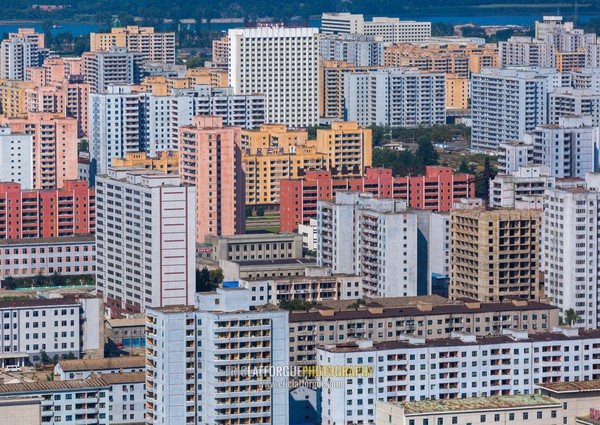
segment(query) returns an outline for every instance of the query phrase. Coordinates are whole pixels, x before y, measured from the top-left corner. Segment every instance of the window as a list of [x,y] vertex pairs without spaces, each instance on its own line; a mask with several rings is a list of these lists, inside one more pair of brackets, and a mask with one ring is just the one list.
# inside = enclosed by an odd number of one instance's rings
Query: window
[[480,415],[480,421],[481,423],[485,423],[486,421],[486,415]]
[[524,412],[523,415],[523,420],[528,420],[528,412]]
[[509,413],[509,421],[514,421],[515,419],[515,413]]

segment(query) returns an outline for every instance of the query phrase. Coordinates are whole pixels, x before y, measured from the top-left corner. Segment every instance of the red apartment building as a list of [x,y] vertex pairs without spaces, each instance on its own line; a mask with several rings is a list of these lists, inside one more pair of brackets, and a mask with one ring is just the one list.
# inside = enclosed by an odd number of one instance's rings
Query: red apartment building
[[297,230],[299,223],[309,224],[310,218],[316,218],[317,200],[331,200],[336,191],[348,190],[373,193],[376,197],[404,199],[408,201],[408,205],[413,208],[438,211],[449,211],[456,200],[475,196],[475,184],[467,182],[475,176],[468,174],[453,174],[452,169],[447,167],[427,166],[425,176],[409,177],[393,177],[391,169],[373,168],[367,168],[365,176],[357,178],[333,178],[330,171],[312,170],[308,171],[302,179],[281,180],[280,187],[280,224],[281,232],[292,232]]
[[73,180],[66,180],[62,189],[32,190],[21,190],[20,183],[4,182],[0,183],[0,239],[41,238],[51,238],[69,236],[77,234],[95,233],[95,198],[94,189],[89,188],[87,181]]

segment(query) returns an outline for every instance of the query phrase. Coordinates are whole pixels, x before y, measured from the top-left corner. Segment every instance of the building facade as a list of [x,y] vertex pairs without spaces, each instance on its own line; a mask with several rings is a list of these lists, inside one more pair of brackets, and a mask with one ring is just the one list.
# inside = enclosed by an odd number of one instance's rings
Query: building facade
[[153,27],[128,26],[124,28],[112,28],[110,33],[90,33],[90,51],[108,51],[112,47],[123,47],[129,50],[143,53],[145,61],[175,64],[175,32],[155,32]]
[[189,303],[195,290],[195,241],[194,237],[196,194],[195,186],[181,184],[178,175],[170,175],[133,168],[111,168],[108,175],[98,176],[96,180],[97,266],[96,279],[98,294],[102,295],[114,314],[143,312],[146,307]]

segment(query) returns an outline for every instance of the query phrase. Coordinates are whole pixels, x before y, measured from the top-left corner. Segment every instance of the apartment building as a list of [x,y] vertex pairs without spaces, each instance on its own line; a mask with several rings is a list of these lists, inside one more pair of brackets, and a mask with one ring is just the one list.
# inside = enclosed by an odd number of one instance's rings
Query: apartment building
[[103,357],[104,338],[103,333],[103,316],[104,312],[102,300],[98,298],[83,295],[75,296],[71,295],[62,297],[0,301],[0,306],[2,329],[1,363],[3,367],[9,364],[21,364],[25,361],[36,363],[40,362],[40,351],[45,351],[51,358],[55,355],[61,356],[72,353],[77,357],[84,355],[92,357]]
[[211,61],[212,65],[216,68],[223,69],[227,69],[229,65],[229,40],[227,36],[222,37],[212,41],[212,56]]
[[544,195],[546,189],[555,187],[556,183],[556,178],[550,175],[550,167],[543,165],[527,165],[522,167],[510,174],[498,174],[494,179],[489,181],[489,201],[488,205],[492,208],[535,209],[542,210]]
[[435,44],[431,45],[411,44],[396,44],[385,48],[385,65],[389,67],[407,67],[414,68],[424,71],[432,71],[458,75],[464,78],[468,78],[469,74],[469,55],[471,50],[480,51],[482,50],[480,46],[473,44],[467,46],[455,45],[440,46]]
[[295,259],[302,258],[302,236],[291,233],[281,233],[279,234],[250,234],[227,236],[208,235],[205,239],[205,243],[211,245],[213,250],[211,258],[215,261],[225,260],[232,261],[263,260],[293,258]]
[[451,399],[432,401],[427,400],[399,403],[378,401],[376,408],[376,420],[378,424],[392,424],[407,425],[411,424],[436,421],[441,424],[447,422],[484,424],[489,418],[501,422],[511,421],[523,425],[535,418],[537,423],[547,425],[554,424],[563,407],[560,401],[551,397],[537,394],[535,395],[512,395],[489,397],[479,397],[455,400]]
[[431,339],[442,339],[451,337],[456,331],[479,336],[502,333],[506,330],[523,331],[534,333],[543,333],[552,330],[559,322],[559,311],[557,307],[533,301],[521,300],[508,300],[504,302],[483,303],[478,301],[462,301],[450,302],[445,298],[434,296],[417,296],[419,297],[383,298],[372,299],[367,305],[356,310],[348,306],[349,301],[325,302],[307,312],[291,312],[289,316],[290,362],[298,366],[313,366],[317,364],[317,348],[321,345],[352,342],[357,340],[370,339],[382,342],[393,342],[408,336]]
[[220,260],[219,265],[223,272],[225,281],[244,280],[255,278],[264,278],[285,277],[304,276],[308,274],[307,269],[311,269],[317,267],[317,262],[311,258],[280,258],[276,259],[250,260],[239,261]]
[[25,81],[25,68],[39,66],[43,61],[44,35],[35,33],[33,29],[24,28],[18,30],[18,33],[11,33],[8,38],[2,41],[1,46],[2,62],[0,78],[10,80],[16,80]]
[[113,167],[142,167],[147,170],[158,171],[168,174],[178,174],[179,160],[179,151],[168,151],[166,152],[158,152],[156,156],[154,157],[149,156],[146,152],[130,152],[126,153],[124,158],[113,158],[112,163]]
[[475,193],[474,183],[470,182],[473,176],[466,174],[454,174],[451,168],[427,166],[423,176],[407,177],[393,177],[391,169],[383,169],[367,168],[364,177],[357,178],[345,177],[340,176],[331,171],[310,170],[300,179],[281,180],[280,187],[280,226],[282,232],[294,232],[300,224],[309,224],[311,219],[317,219],[317,202],[332,200],[336,191],[345,191],[350,190],[373,193],[374,197],[401,199],[405,200],[411,208],[439,211],[449,211],[454,202],[462,198],[473,198]]
[[398,341],[373,343],[369,341],[325,346],[317,350],[317,365],[324,367],[352,367],[363,372],[352,377],[340,376],[320,376],[319,381],[329,389],[322,392],[322,424],[342,423],[347,424],[374,423],[376,401],[399,402],[432,399],[454,399],[472,397],[486,397],[503,395],[534,394],[537,385],[557,382],[596,379],[598,366],[592,354],[600,341],[598,331],[578,332],[572,329],[555,328],[553,333],[529,334],[525,332],[509,331],[502,335],[478,337],[474,335],[458,334],[448,339],[428,340],[421,338],[407,338]]
[[550,68],[555,66],[555,50],[552,45],[543,40],[535,38],[522,36],[512,36],[507,41],[499,42],[499,67],[506,68],[512,66],[524,66],[531,67]]
[[593,126],[591,116],[586,115],[580,116],[573,115],[559,117],[558,124],[541,125],[537,127],[530,133],[533,140],[533,163],[547,165],[550,169],[550,175],[559,178],[575,177],[582,178],[589,172],[594,172],[598,170],[598,155],[600,148],[600,128]]
[[22,117],[26,116],[27,109],[26,106],[26,95],[27,89],[35,88],[35,84],[28,81],[19,81],[2,79],[0,82],[0,106],[2,114],[7,117]]
[[321,201],[317,203],[317,222],[318,242],[317,253],[319,265],[330,268],[335,273],[359,274],[362,278],[362,289],[365,296],[372,297],[395,296],[417,296],[417,254],[414,249],[408,250],[408,246],[415,247],[417,243],[417,216],[406,211],[406,202],[392,199],[375,199],[371,193],[347,192],[337,192],[335,201]]
[[316,144],[318,152],[327,152],[329,157],[329,167],[338,168],[342,170],[342,174],[353,174],[362,175],[365,169],[372,165],[372,130],[367,128],[359,127],[358,123],[354,122],[332,122],[330,129],[321,129],[317,130],[317,140]]
[[90,85],[90,93],[104,93],[110,84],[139,84],[142,79],[141,74],[142,64],[145,59],[145,54],[137,51],[130,51],[126,48],[122,47],[110,47],[107,51],[100,51],[86,52],[82,55],[83,61],[83,70],[84,82]]
[[0,181],[5,182],[14,182],[21,185],[23,189],[32,189],[34,186],[34,180],[33,175],[34,171],[33,158],[33,136],[29,134],[12,132],[9,126],[0,126]]
[[600,93],[590,89],[557,88],[553,92],[549,93],[548,100],[548,124],[559,124],[560,117],[571,115],[588,115],[592,117],[592,125],[596,127],[600,126]]
[[548,33],[552,32],[556,29],[561,28],[569,31],[573,30],[573,22],[564,21],[563,16],[543,16],[543,20],[535,22],[535,38],[545,40]]
[[204,67],[186,69],[186,78],[191,82],[195,84],[208,85],[212,87],[229,87],[228,74],[229,76],[227,69]]
[[555,55],[555,67],[559,72],[563,73],[571,71],[580,69],[586,66],[586,52],[585,48],[580,48],[576,51],[564,52],[557,52]]
[[153,27],[128,26],[123,28],[112,28],[110,33],[90,33],[90,51],[108,51],[113,47],[127,48],[128,50],[143,53],[145,61],[166,63],[171,64],[175,64],[175,49],[176,45],[174,32],[156,32]]
[[545,40],[559,52],[574,52],[580,49],[585,49],[585,46],[589,44],[595,44],[597,37],[595,33],[585,33],[583,29],[576,29],[556,28],[545,34]]
[[356,66],[366,67],[369,66],[382,66],[384,63],[384,44],[379,37],[359,34],[323,34],[318,38],[319,50],[319,57],[321,61],[341,61]]
[[94,189],[88,187],[87,182],[75,180],[73,181],[66,181],[62,189],[30,190],[23,190],[19,183],[0,183],[0,210],[11,211],[16,220],[7,220],[3,218],[0,222],[0,239],[39,238],[47,238],[69,236],[75,234],[95,233],[95,202]]
[[600,254],[598,245],[599,235],[598,225],[600,197],[598,193],[600,186],[598,174],[587,174],[586,179],[586,188],[548,188],[545,194],[542,221],[542,235],[540,257],[541,270],[544,275],[544,286],[547,297],[564,312],[571,308],[575,310],[579,317],[575,326],[587,328],[596,328],[599,322],[598,289],[598,265]]
[[385,43],[408,43],[426,41],[431,35],[431,22],[404,21],[400,21],[399,18],[373,17],[371,21],[365,21],[362,14],[338,13],[323,13],[321,20],[321,31],[325,34],[359,34],[370,35],[380,37]]
[[412,127],[423,125],[445,124],[446,115],[446,77],[444,73],[424,71],[406,68],[387,68],[385,69],[360,73],[346,73],[344,82],[345,116],[348,121],[354,121],[361,125],[366,126],[374,124],[395,127]]
[[534,130],[536,126],[546,123],[549,116],[547,104],[547,95],[555,89],[561,86],[561,76],[553,69],[538,69],[528,70],[506,69],[484,69],[478,74],[473,74],[471,81],[471,106],[473,123],[472,128],[472,147],[481,150],[496,151],[500,143],[513,140],[520,140],[527,131]]
[[41,413],[40,417],[41,423],[84,423],[93,425],[136,424],[144,421],[145,411],[144,393],[145,373],[118,373],[105,375],[101,377],[84,380],[57,381],[45,382],[28,382],[0,385],[0,400],[11,399],[19,405],[23,397],[33,397],[40,398]]
[[[258,423],[284,425],[289,424],[287,376],[269,373],[269,367],[288,367],[287,315],[285,311],[264,309],[250,310],[251,306],[260,305],[250,301],[250,291],[242,289],[218,289],[213,293],[197,293],[194,306],[174,306],[149,309],[147,313],[146,422],[150,424],[178,424],[197,421],[214,424],[241,424],[252,420]],[[244,374],[240,371],[245,368],[257,368],[257,374]]]
[[98,94],[93,93],[90,97],[90,143],[92,158],[96,160],[98,173],[105,173],[113,158],[122,158],[129,153],[143,151],[154,157],[165,151],[177,151],[179,143],[179,128],[193,124],[193,117],[199,115],[216,115],[222,117],[224,125],[239,126],[246,128],[254,128],[262,124],[264,117],[264,97],[260,95],[234,96],[231,89],[223,89],[197,85],[192,88],[172,89],[166,94],[155,94],[152,88],[148,92],[141,87],[126,85],[109,86],[106,93]]
[[228,34],[230,55],[229,74],[229,84],[237,95],[246,95],[260,93],[265,94],[265,122],[283,124],[295,128],[317,125],[318,65],[317,28],[288,28],[271,26],[256,28],[231,29]]
[[346,62],[336,61],[322,61],[319,62],[319,85],[318,106],[319,116],[323,122],[338,120],[343,120],[345,116],[344,110],[345,106],[344,82],[346,73],[362,73],[376,70],[381,68],[376,66],[368,67],[363,67],[352,65]]
[[446,74],[446,110],[466,110],[469,106],[468,100],[469,96],[469,81],[467,78],[463,78],[455,74]]
[[262,124],[259,129],[242,131],[241,140],[243,168],[246,175],[246,205],[253,207],[263,205],[269,208],[276,208],[280,200],[280,180],[288,178],[296,178],[302,174],[303,170],[314,169],[327,169],[330,165],[330,159],[333,155],[328,151],[319,150],[319,144],[315,141],[308,141],[308,132],[288,129],[285,125],[269,124]]
[[465,208],[451,210],[450,215],[450,274],[449,297],[454,300],[466,297],[486,301],[500,301],[507,298],[520,297],[531,300],[538,300],[542,295],[542,289],[539,277],[539,264],[538,260],[540,233],[540,212],[532,210],[516,210],[510,209],[490,210]]
[[32,148],[33,154],[31,159],[33,171],[33,189],[45,189],[62,188],[67,180],[77,180],[77,152],[78,134],[77,121],[73,118],[68,118],[62,115],[57,115],[49,113],[36,113],[28,113],[27,118],[0,118],[0,125],[9,126],[11,133],[28,134],[32,136]]
[[192,125],[180,128],[180,160],[179,169],[182,183],[196,187],[197,198],[196,213],[196,242],[203,243],[206,235],[213,234],[226,236],[245,233],[245,175],[242,165],[240,127],[224,126],[222,118],[218,116],[195,116]]
[[522,167],[533,164],[533,142],[532,137],[527,133],[522,140],[509,141],[498,145],[498,173],[501,175],[507,175],[515,173]]
[[102,295],[114,314],[135,313],[143,312],[146,307],[189,303],[195,290],[195,242],[193,230],[195,223],[196,187],[180,183],[179,176],[150,171],[140,168],[115,168],[109,168],[109,174],[96,177],[96,240],[97,258],[96,279],[98,295]]

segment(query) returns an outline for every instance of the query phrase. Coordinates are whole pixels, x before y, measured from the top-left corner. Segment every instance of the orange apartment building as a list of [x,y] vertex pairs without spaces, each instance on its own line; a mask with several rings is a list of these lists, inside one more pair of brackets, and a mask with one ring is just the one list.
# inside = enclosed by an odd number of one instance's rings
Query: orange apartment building
[[355,177],[351,178],[337,176],[329,171],[312,170],[307,172],[304,178],[281,180],[280,232],[293,232],[298,230],[298,224],[309,224],[310,219],[317,219],[317,201],[328,201],[332,199],[336,191],[353,191],[373,193],[375,197],[405,199],[411,208],[438,211],[449,211],[454,203],[462,198],[475,197],[475,184],[468,182],[475,177],[469,174],[454,174],[450,167],[427,166],[423,176],[393,177],[391,169],[371,168],[367,169],[364,177]]
[[32,163],[33,173],[33,189],[45,189],[62,188],[67,180],[77,180],[78,154],[77,148],[78,138],[77,121],[73,118],[68,118],[64,116],[50,113],[30,112],[26,118],[12,118],[0,117],[0,125],[8,125],[13,133],[24,133],[33,135],[33,159]]
[[179,171],[182,183],[195,185],[197,205],[196,212],[196,242],[203,243],[206,235],[230,235],[245,233],[245,177],[242,164],[241,128],[223,126],[222,117],[212,116],[196,116],[191,126],[181,127],[179,131]]

